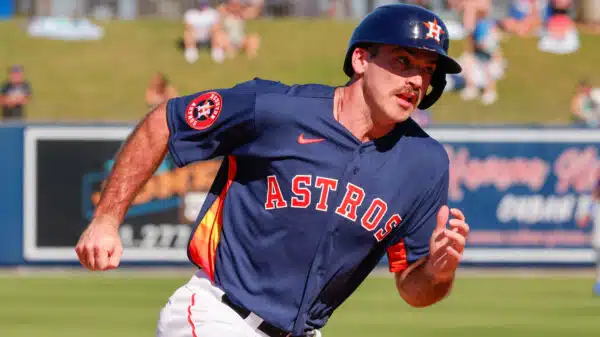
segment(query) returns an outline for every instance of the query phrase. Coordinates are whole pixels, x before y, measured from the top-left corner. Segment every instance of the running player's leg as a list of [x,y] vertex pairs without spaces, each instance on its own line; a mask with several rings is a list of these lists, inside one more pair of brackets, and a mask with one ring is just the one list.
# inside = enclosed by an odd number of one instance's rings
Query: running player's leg
[[234,311],[221,301],[222,291],[211,284],[209,279],[194,275],[188,283],[176,290],[174,294],[170,297],[168,303],[161,309],[158,322],[156,336],[161,337],[264,337],[263,333],[255,330]]

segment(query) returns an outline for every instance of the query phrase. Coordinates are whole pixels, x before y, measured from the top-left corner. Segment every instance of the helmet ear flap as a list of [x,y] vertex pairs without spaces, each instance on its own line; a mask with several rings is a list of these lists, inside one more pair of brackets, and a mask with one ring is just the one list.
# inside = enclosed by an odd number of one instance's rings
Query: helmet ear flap
[[427,109],[433,105],[441,96],[447,83],[446,78],[446,72],[436,69],[433,74],[431,80],[430,85],[432,89],[428,94],[426,94],[418,106],[419,109],[423,110]]

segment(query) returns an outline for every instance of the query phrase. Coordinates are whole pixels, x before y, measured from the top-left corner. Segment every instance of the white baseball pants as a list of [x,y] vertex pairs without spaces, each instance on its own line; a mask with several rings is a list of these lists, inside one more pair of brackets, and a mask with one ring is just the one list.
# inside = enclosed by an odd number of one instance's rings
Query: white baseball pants
[[255,315],[251,315],[244,320],[232,309],[220,301],[224,291],[214,285],[204,271],[199,270],[187,283],[175,291],[169,299],[167,304],[161,309],[158,322],[156,336],[161,337],[269,337],[261,331],[255,328],[263,321]]
[[[175,291],[166,304],[160,311],[156,334],[157,337],[269,337],[257,328],[263,320],[253,313],[244,319],[230,307],[220,300],[224,292],[214,284],[203,270],[199,270],[187,283]],[[321,337],[320,331],[315,330],[315,337]]]

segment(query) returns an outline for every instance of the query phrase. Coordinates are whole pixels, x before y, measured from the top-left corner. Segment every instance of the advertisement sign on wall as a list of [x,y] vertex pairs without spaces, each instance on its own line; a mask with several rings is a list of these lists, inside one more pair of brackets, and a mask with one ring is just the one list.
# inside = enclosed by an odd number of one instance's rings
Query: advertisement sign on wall
[[589,209],[591,190],[598,176],[600,161],[598,150],[600,143],[600,133],[595,130],[543,129],[437,129],[429,133],[444,144],[449,155],[451,168],[449,191],[450,205],[464,210],[472,227],[465,259],[471,262],[519,262],[584,263],[593,261],[593,253],[591,249],[591,226],[577,226],[577,220],[585,210]]
[[[92,218],[95,208],[100,198],[100,192],[111,168],[115,154],[130,131],[130,128],[53,127],[49,128],[31,128],[26,131],[25,138],[26,157],[25,162],[25,203],[24,256],[27,261],[76,261],[74,247],[81,233]],[[120,229],[120,235],[124,248],[123,261],[187,261],[185,249],[197,215],[219,165],[219,161],[208,161],[178,169],[168,156],[162,163],[155,174],[145,185],[135,199]]]
[[[464,210],[472,229],[465,257],[466,263],[591,263],[594,257],[590,244],[591,227],[578,225],[576,219],[591,205],[590,193],[600,166],[600,133],[594,130],[570,129],[512,129],[438,128],[427,131],[445,146],[450,159],[449,204]],[[26,261],[76,261],[74,247],[81,232],[90,221],[115,154],[130,131],[130,127],[29,127],[25,133],[24,210],[24,254]],[[125,249],[122,261],[183,262],[187,260],[185,247],[206,193],[220,164],[218,160],[177,168],[168,157],[136,198],[119,230]]]

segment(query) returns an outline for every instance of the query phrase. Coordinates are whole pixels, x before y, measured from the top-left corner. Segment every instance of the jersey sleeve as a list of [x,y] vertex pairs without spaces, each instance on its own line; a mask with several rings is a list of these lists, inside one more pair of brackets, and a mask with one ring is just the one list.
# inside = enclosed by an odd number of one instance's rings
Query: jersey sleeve
[[204,91],[191,95],[170,99],[167,103],[167,120],[170,133],[169,142],[169,151],[175,163],[180,167],[196,161],[206,160],[230,154],[238,147],[250,141],[255,135],[255,111],[256,87],[254,81],[249,81],[230,88]]
[[436,225],[437,214],[441,206],[447,204],[449,177],[449,173],[446,169],[445,172],[438,180],[422,197],[416,209],[407,220],[406,228],[390,245],[387,250],[388,259],[390,272],[401,272],[413,263],[429,254],[429,242],[434,229]]

